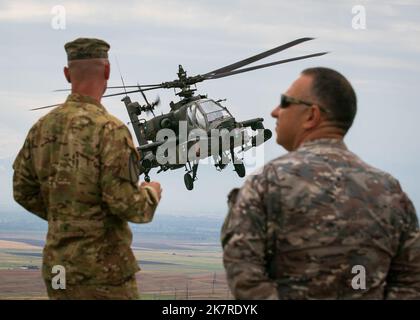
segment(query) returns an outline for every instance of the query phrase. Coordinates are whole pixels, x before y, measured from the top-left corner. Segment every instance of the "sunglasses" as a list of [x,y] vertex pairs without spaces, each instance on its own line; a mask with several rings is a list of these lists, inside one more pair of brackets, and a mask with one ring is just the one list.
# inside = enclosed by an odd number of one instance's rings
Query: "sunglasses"
[[326,112],[324,113],[329,113],[329,110],[326,109],[318,104],[298,99],[282,94],[281,95],[280,103],[279,107],[284,109],[294,104],[302,104],[307,106],[318,105],[321,111]]

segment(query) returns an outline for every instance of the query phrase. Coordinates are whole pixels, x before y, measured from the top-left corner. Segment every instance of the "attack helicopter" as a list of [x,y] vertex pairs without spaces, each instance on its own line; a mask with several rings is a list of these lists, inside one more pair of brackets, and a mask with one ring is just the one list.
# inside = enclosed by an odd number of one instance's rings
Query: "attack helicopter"
[[[239,147],[242,153],[265,142],[271,138],[272,132],[264,127],[262,118],[255,118],[239,122],[222,103],[224,100],[216,100],[209,98],[205,95],[196,94],[196,84],[203,81],[221,78],[289,62],[320,56],[328,52],[323,52],[300,56],[259,65],[245,68],[242,67],[299,44],[314,39],[306,37],[295,40],[253,56],[206,73],[193,76],[188,76],[182,65],[179,65],[176,80],[156,84],[140,85],[125,85],[122,77],[122,86],[108,86],[107,90],[123,89],[123,91],[104,95],[103,97],[123,95],[122,101],[126,107],[138,144],[138,149],[141,159],[135,174],[144,174],[144,181],[150,181],[150,171],[154,168],[159,168],[157,173],[178,169],[185,167],[184,182],[187,189],[192,190],[196,179],[199,161],[212,156],[216,170],[221,171],[232,161],[234,169],[239,177],[244,177],[246,173],[245,165],[236,152]],[[173,88],[179,91],[174,93],[181,99],[177,102],[171,101],[169,105],[170,112],[156,116],[154,112],[160,101],[158,99],[150,104],[144,92],[152,90]],[[127,94],[140,93],[146,103],[133,102]],[[143,117],[152,113],[152,118],[147,120]]]

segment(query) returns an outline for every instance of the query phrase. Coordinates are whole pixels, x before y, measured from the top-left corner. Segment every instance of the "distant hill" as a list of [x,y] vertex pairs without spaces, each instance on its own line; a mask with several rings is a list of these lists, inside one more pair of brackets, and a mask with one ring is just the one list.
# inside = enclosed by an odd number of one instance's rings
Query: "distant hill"
[[[151,223],[145,224],[130,224],[133,231],[134,237],[141,236],[156,237],[160,238],[184,240],[196,240],[214,242],[219,242],[220,232],[224,219],[223,217],[195,216],[188,216],[164,214],[157,214]],[[14,212],[0,212],[0,237],[2,232],[19,231],[32,231],[47,232],[47,223],[39,218],[22,210]]]

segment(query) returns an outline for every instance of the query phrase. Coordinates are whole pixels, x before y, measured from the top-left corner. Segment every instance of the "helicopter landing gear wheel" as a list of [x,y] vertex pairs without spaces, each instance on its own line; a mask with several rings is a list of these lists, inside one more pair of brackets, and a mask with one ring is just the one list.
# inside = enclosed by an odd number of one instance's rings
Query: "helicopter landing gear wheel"
[[241,163],[234,164],[234,167],[236,172],[238,176],[242,178],[243,177],[245,176],[246,172],[245,166],[244,166],[243,162],[239,162]]
[[234,150],[232,146],[230,151],[231,153],[231,157],[234,167],[234,171],[236,171],[237,175],[242,178],[243,177],[245,176],[246,172],[245,167],[242,160],[238,159],[238,158],[234,152]]
[[198,162],[193,162],[193,164],[191,168],[191,164],[188,160],[188,168],[186,164],[186,167],[185,165],[187,173],[185,173],[184,178],[184,182],[187,189],[188,190],[192,190],[194,186],[194,182],[197,178],[197,176]]
[[144,178],[145,182],[149,183],[151,180],[149,175],[149,171],[151,170],[146,170],[144,173]]
[[187,189],[188,190],[192,190],[194,186],[194,180],[190,173],[186,173],[184,176],[184,182]]

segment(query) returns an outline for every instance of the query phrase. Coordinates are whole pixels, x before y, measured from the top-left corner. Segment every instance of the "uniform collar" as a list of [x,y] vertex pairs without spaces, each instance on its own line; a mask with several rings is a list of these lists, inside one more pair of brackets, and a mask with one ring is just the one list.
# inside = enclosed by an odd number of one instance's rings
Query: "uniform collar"
[[317,139],[303,142],[298,148],[298,150],[301,149],[309,149],[319,147],[332,147],[347,150],[347,146],[346,145],[342,139],[332,138],[321,138]]
[[68,102],[72,102],[85,103],[92,104],[100,108],[101,109],[105,110],[105,108],[100,102],[93,98],[89,96],[83,95],[77,93],[73,93],[67,96],[66,103]]

